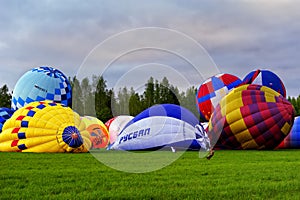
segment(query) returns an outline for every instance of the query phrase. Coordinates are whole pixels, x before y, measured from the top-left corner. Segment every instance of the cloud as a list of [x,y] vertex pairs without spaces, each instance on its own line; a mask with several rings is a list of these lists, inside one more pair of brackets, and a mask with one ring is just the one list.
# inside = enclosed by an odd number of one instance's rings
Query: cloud
[[[191,36],[205,48],[222,72],[231,73],[242,77],[250,71],[260,66],[269,68],[279,74],[286,84],[287,89],[291,95],[298,95],[299,91],[296,82],[299,73],[298,64],[298,54],[300,47],[299,39],[300,27],[300,14],[298,10],[299,2],[295,1],[235,1],[231,0],[223,1],[165,1],[153,1],[149,2],[129,1],[124,2],[98,1],[94,0],[84,1],[75,0],[71,1],[27,1],[21,5],[18,1],[2,1],[0,7],[1,28],[0,37],[0,63],[1,75],[0,85],[8,82],[11,88],[20,76],[20,71],[25,71],[35,66],[45,65],[59,66],[61,70],[70,76],[76,75],[79,67],[92,49],[112,35],[131,29],[147,26],[162,27],[177,30]],[[145,63],[157,62],[162,64],[168,64],[178,67],[184,67],[184,62],[162,53],[157,53],[152,56],[148,54],[123,57],[121,67]],[[182,40],[176,40],[172,38],[165,38],[159,42],[171,49],[181,47],[185,50],[188,45]],[[91,64],[100,64],[113,57],[116,52],[116,48],[108,48]],[[136,35],[115,46],[119,49],[125,47],[144,36]],[[198,51],[191,48],[189,56],[197,56]],[[146,37],[158,37],[152,35]]]

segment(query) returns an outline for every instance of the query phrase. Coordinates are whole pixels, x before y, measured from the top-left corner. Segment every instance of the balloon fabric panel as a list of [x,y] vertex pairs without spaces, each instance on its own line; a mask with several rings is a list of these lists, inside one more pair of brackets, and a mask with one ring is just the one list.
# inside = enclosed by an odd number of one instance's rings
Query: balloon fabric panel
[[174,118],[182,120],[192,125],[193,126],[197,125],[199,122],[199,120],[195,117],[193,113],[185,108],[177,105],[171,104],[158,104],[160,105],[155,105],[143,111],[131,120],[124,128],[124,129],[128,126],[142,119],[153,116],[165,116]]
[[85,129],[89,132],[90,136],[90,139],[92,146],[91,148],[95,149],[102,148],[106,148],[108,145],[110,140],[110,136],[108,131],[104,123],[95,117],[89,116],[85,116],[80,118],[84,125],[85,123]]
[[284,97],[286,97],[286,90],[284,85],[280,78],[274,73],[268,70],[258,70],[260,69],[253,71],[246,75],[242,82],[245,84],[255,84],[265,86],[271,88],[282,95]]
[[12,115],[14,112],[14,110],[7,108],[0,108],[0,133],[1,133],[3,125]]
[[201,84],[197,92],[196,99],[198,106],[198,110],[202,119],[209,120],[212,113],[214,109],[223,97],[232,89],[237,86],[241,84],[242,82],[239,78],[233,75],[229,74],[219,74],[210,78]]

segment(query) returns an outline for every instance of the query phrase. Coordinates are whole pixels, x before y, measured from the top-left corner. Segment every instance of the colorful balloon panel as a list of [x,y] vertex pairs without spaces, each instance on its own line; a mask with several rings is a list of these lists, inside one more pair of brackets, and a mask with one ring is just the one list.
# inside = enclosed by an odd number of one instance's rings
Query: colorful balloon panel
[[269,87],[281,94],[284,97],[286,97],[286,90],[284,85],[280,78],[274,73],[268,70],[262,70],[258,69],[258,70],[253,71],[246,75],[242,82],[245,84],[255,84],[264,86]]
[[109,120],[105,123],[105,125],[107,128],[109,133],[110,139],[110,144],[113,144],[116,140],[118,136],[123,129],[127,124],[130,121],[134,118],[133,116],[125,115],[119,115],[121,116],[117,116]]
[[188,123],[194,126],[200,123],[199,122],[199,121],[192,112],[185,108],[181,106],[173,104],[160,104],[152,106],[151,107],[143,111],[135,117],[127,124],[125,128],[130,125],[142,119],[147,118],[153,116],[163,116],[170,117],[174,118],[179,119]]
[[36,152],[87,152],[91,145],[89,138],[89,134],[86,130],[85,124],[81,120],[79,115],[72,110],[72,109],[61,104],[49,101],[43,101],[41,102],[32,102],[14,112],[10,119],[5,122],[2,132],[0,135],[0,151]]
[[200,86],[197,92],[196,99],[197,97],[198,110],[200,114],[201,118],[208,121],[209,120],[214,109],[218,104],[223,97],[232,89],[237,86],[241,84],[242,81],[237,77],[233,75],[229,74],[219,74],[210,78],[200,85]]
[[5,107],[1,108],[0,109],[0,133],[1,133],[3,125],[12,115],[14,112],[15,111],[9,108],[3,108]]
[[267,87],[258,85],[244,85],[234,89],[222,99],[220,103],[216,108],[209,122],[209,136],[215,141],[217,140],[216,148],[229,149],[274,149],[286,136],[289,132],[293,124],[295,112],[293,106],[281,95],[275,91]]
[[290,132],[280,144],[278,147],[280,149],[299,149],[300,147],[300,117],[298,116],[299,117],[295,117],[294,124]]
[[12,108],[16,110],[22,107],[31,102],[37,101],[50,100],[67,106],[71,106],[72,102],[72,91],[71,86],[66,76],[62,72],[57,69],[50,67],[43,66],[41,67],[35,68],[25,73],[17,82],[14,88],[12,96]]
[[108,146],[109,142],[109,133],[104,123],[95,117],[89,116],[85,116],[80,119],[84,122],[86,126],[86,130],[88,131],[90,135],[90,138],[92,145],[91,149],[92,148],[94,149],[105,148]]

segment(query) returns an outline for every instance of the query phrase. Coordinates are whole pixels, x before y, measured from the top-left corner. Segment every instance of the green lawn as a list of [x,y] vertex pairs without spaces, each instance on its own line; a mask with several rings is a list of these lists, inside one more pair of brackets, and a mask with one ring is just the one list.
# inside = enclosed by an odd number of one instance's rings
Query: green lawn
[[[117,171],[102,164],[89,153],[81,154],[66,154],[0,153],[0,199],[121,199],[221,199],[300,199],[300,151],[295,150],[287,151],[217,151],[211,160],[200,159],[197,152],[187,152],[172,164],[162,169],[148,173],[129,173]],[[172,156],[172,152],[161,152],[164,154]],[[104,155],[107,151],[100,151],[99,156]]]

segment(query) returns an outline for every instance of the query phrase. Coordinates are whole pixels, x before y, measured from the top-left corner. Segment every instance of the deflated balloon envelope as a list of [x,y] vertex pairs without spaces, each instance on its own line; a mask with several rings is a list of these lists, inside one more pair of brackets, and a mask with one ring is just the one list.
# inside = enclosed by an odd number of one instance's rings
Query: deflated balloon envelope
[[0,133],[1,133],[3,125],[12,115],[14,113],[14,109],[13,111],[12,109],[3,107],[4,108],[0,108]]
[[219,137],[216,147],[226,149],[274,149],[286,136],[289,132],[293,124],[295,111],[292,105],[281,95],[268,87],[256,85],[243,85],[231,91],[227,96],[222,99],[220,103],[216,108],[209,122],[209,136],[213,138]]
[[66,76],[62,72],[57,69],[51,67],[43,66],[41,67],[33,68],[33,69],[25,73],[17,82],[14,88],[12,96],[12,108],[16,110],[22,107],[31,102],[38,101],[49,100],[57,102],[67,106],[71,106],[72,102],[72,93],[71,86]]
[[3,127],[2,133],[0,135],[0,151],[36,152],[87,152],[91,145],[89,138],[89,134],[86,130],[85,124],[80,120],[80,116],[70,108],[58,103],[47,101],[41,102],[33,102],[15,111],[11,118],[7,120]]
[[191,145],[195,142],[194,145],[198,147],[198,151],[201,146],[196,140],[195,126],[199,123],[197,119],[191,112],[184,108],[180,106],[171,104],[162,104],[160,105],[156,105],[149,108],[144,111],[131,120],[125,127],[119,135],[115,143],[111,147],[111,149],[126,150],[136,150],[155,149],[160,148],[166,146],[170,146],[174,147],[179,148],[189,149]]
[[196,98],[197,100],[198,110],[202,119],[205,120],[209,121],[210,118],[212,113],[213,113],[214,109],[223,97],[232,89],[237,86],[241,84],[242,81],[237,77],[233,75],[229,74],[218,74],[208,79],[203,83],[200,86],[197,92]]
[[278,147],[278,148],[287,149],[299,149],[300,147],[300,118],[298,115],[296,118],[295,116],[294,124],[290,132],[287,136],[280,144]]
[[116,140],[118,136],[123,129],[127,124],[130,121],[134,118],[133,116],[125,115],[119,115],[121,116],[117,116],[113,118],[112,118],[105,123],[105,125],[107,128],[109,132],[110,142],[110,144],[113,144]]
[[192,112],[185,108],[184,107],[173,104],[157,104],[159,105],[155,105],[143,111],[131,120],[126,126],[126,127],[142,119],[154,116],[161,116],[170,117],[182,120],[194,126],[200,123],[199,122],[199,121]]
[[257,69],[259,70],[255,70],[246,75],[242,82],[245,84],[255,84],[265,86],[270,88],[276,91],[282,95],[284,97],[286,97],[286,90],[284,85],[280,78],[274,73],[268,70],[263,70]]
[[105,148],[108,146],[109,142],[109,134],[107,129],[103,122],[96,118],[96,117],[89,116],[85,116],[81,118],[81,119],[86,126],[86,130],[90,133],[90,139],[92,143],[92,149]]

